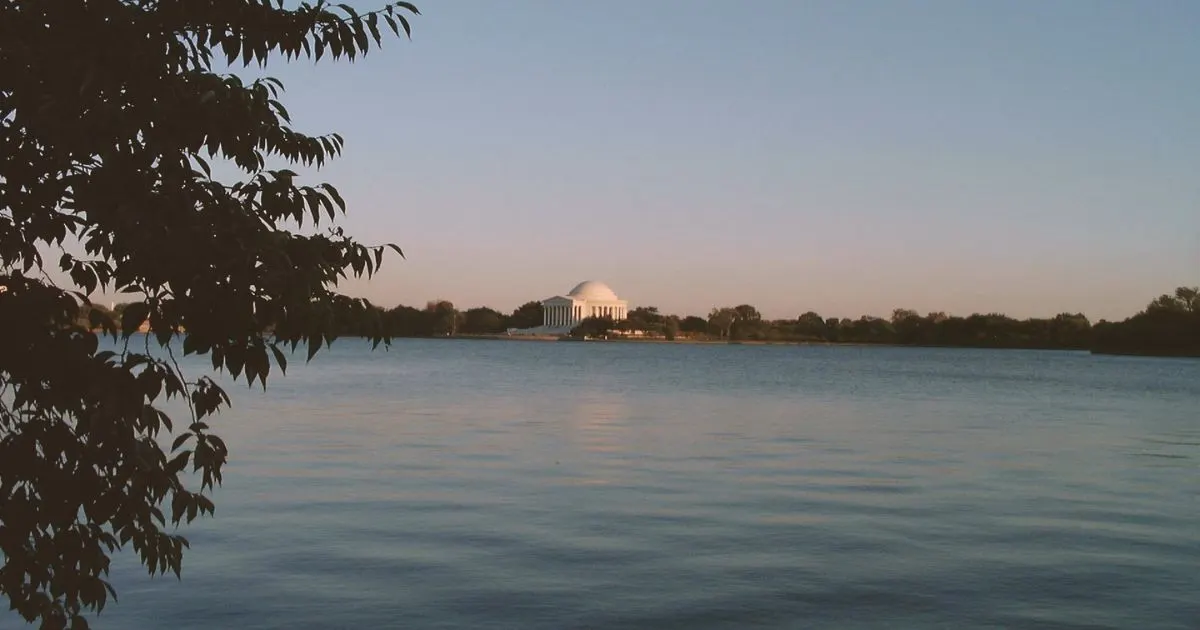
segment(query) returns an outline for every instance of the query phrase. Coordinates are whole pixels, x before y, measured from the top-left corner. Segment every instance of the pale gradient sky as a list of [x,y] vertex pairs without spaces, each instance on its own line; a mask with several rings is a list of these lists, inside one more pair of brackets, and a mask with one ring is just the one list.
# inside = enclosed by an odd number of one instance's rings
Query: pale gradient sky
[[886,315],[895,307],[962,313],[1000,311],[1021,317],[1079,310],[1094,318],[1125,318],[1159,294],[1200,278],[1200,1],[759,0],[748,1],[423,0],[411,42],[394,41],[362,62],[270,67],[288,86],[284,100],[301,130],[344,134],[347,154],[320,174],[340,187],[351,208],[344,223],[353,235],[405,248],[373,282],[346,287],[385,306],[446,297],[461,307],[486,305],[507,311],[528,300],[564,292],[583,279],[603,280],[632,303],[683,314],[704,314],[714,305],[755,304],[768,317],[793,317],[811,308],[827,316]]

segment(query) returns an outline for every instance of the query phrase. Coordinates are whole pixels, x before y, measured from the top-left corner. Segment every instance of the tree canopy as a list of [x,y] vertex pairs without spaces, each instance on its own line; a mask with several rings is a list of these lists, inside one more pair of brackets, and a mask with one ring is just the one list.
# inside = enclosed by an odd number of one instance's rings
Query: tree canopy
[[611,317],[605,316],[591,316],[582,320],[571,329],[570,336],[578,338],[600,338],[605,337],[615,328],[615,322]]
[[1200,287],[1180,287],[1172,294],[1165,294],[1153,300],[1143,311],[1120,323],[1096,326],[1094,349],[1103,352],[1123,354],[1134,354],[1200,356]]
[[523,304],[514,311],[511,316],[509,326],[515,328],[530,328],[538,326],[543,323],[543,305],[538,301],[530,301]]
[[[305,345],[309,359],[333,338],[338,322],[355,321],[375,343],[386,342],[377,308],[337,292],[339,280],[376,273],[391,245],[358,243],[335,225],[346,205],[335,186],[303,184],[295,168],[318,168],[342,152],[343,140],[339,135],[308,135],[293,127],[276,78],[243,79],[227,69],[306,58],[354,60],[381,46],[385,33],[407,34],[417,7],[400,1],[363,14],[346,5],[257,0],[107,0],[11,0],[0,4],[0,343],[0,591],[17,615],[44,628],[86,628],[88,612],[101,610],[115,593],[106,580],[111,554],[131,546],[150,573],[179,572],[186,541],[173,527],[213,512],[212,491],[229,451],[205,421],[230,400],[211,377],[187,378],[174,360],[176,334],[183,329],[182,353],[209,355],[213,366],[264,388],[273,364],[285,371],[287,351]],[[98,291],[136,296],[117,318],[89,306],[89,296]],[[171,398],[187,403],[188,418],[172,418],[162,410]],[[101,351],[97,332],[126,340],[117,351]],[[214,165],[239,175],[214,179]],[[144,342],[129,343],[140,327],[149,331]],[[55,264],[67,280],[50,278]]]

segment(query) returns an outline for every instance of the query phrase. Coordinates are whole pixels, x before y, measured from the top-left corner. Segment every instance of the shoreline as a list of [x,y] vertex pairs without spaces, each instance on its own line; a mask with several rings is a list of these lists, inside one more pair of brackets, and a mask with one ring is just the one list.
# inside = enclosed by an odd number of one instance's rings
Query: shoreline
[[[402,337],[393,337],[393,341],[409,339],[530,342],[603,343],[651,344],[705,346],[767,346],[889,348],[927,348],[948,349],[1048,351],[1085,353],[1095,356],[1162,358],[1167,359],[1200,359],[1200,353],[1183,352],[1140,352],[1135,350],[1022,346],[911,344],[788,340],[725,340],[682,338],[671,340],[656,338],[580,339],[556,335],[509,335],[502,333],[489,334],[468,334]],[[337,339],[362,338],[355,335],[343,335]],[[105,334],[100,330],[92,330],[97,334]],[[181,330],[176,335],[187,334]],[[139,330],[142,335],[147,333]]]
[[1088,351],[1094,355],[1103,356],[1136,357],[1167,358],[1182,359],[1200,359],[1200,353],[1182,352],[1143,352],[1109,349],[1092,349]]
[[422,337],[409,337],[413,338],[525,341],[584,343],[632,343],[655,344],[700,345],[782,345],[872,347],[906,347],[901,344],[877,344],[854,342],[797,341],[791,340],[723,340],[679,338],[672,340],[660,338],[577,339],[564,336],[544,335],[469,334],[450,336]]
[[1060,348],[1028,346],[949,345],[818,341],[790,340],[726,340],[678,338],[674,340],[658,338],[576,339],[547,335],[464,334],[462,335],[412,338],[523,341],[586,343],[623,343],[695,345],[797,346],[845,347],[900,348],[988,349],[993,350],[1028,350],[1082,352],[1090,352],[1089,348]]
[[714,345],[777,346],[863,347],[884,348],[918,348],[1047,351],[1085,353],[1098,356],[1122,356],[1158,358],[1200,359],[1200,354],[1182,352],[1174,353],[1158,353],[1085,348],[1073,348],[1026,346],[952,345],[811,341],[787,340],[746,340],[680,339],[670,340],[658,338],[575,339],[550,335],[463,334],[459,335],[429,338],[442,339],[486,340],[585,343],[626,343],[709,346]]

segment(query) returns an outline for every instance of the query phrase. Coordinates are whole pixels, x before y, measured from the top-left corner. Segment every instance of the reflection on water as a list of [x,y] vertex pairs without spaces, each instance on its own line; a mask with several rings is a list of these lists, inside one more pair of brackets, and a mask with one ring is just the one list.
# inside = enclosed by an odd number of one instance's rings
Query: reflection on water
[[1066,353],[866,348],[727,347],[431,341],[403,342],[387,353],[364,354],[349,343],[274,382],[267,394],[235,390],[235,409],[216,421],[233,452],[215,519],[192,527],[183,581],[148,580],[123,557],[115,570],[121,601],[97,619],[97,628],[733,628],[756,627],[851,628],[1195,628],[1200,615],[1200,542],[1195,525],[1200,512],[1200,362],[1147,360]]
[[579,396],[572,407],[569,422],[577,433],[584,449],[596,452],[613,452],[626,449],[631,446],[622,442],[630,437],[629,420],[626,407],[619,393],[606,394],[598,391],[588,391]]

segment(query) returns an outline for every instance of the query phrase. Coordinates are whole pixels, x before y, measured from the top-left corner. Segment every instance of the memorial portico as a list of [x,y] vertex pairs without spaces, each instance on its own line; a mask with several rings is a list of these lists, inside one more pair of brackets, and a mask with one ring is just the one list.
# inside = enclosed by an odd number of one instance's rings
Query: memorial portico
[[550,329],[571,329],[584,319],[591,317],[607,317],[617,321],[625,319],[628,312],[628,302],[620,299],[605,283],[594,281],[586,281],[579,284],[566,295],[550,297],[542,301],[544,317],[543,326]]

